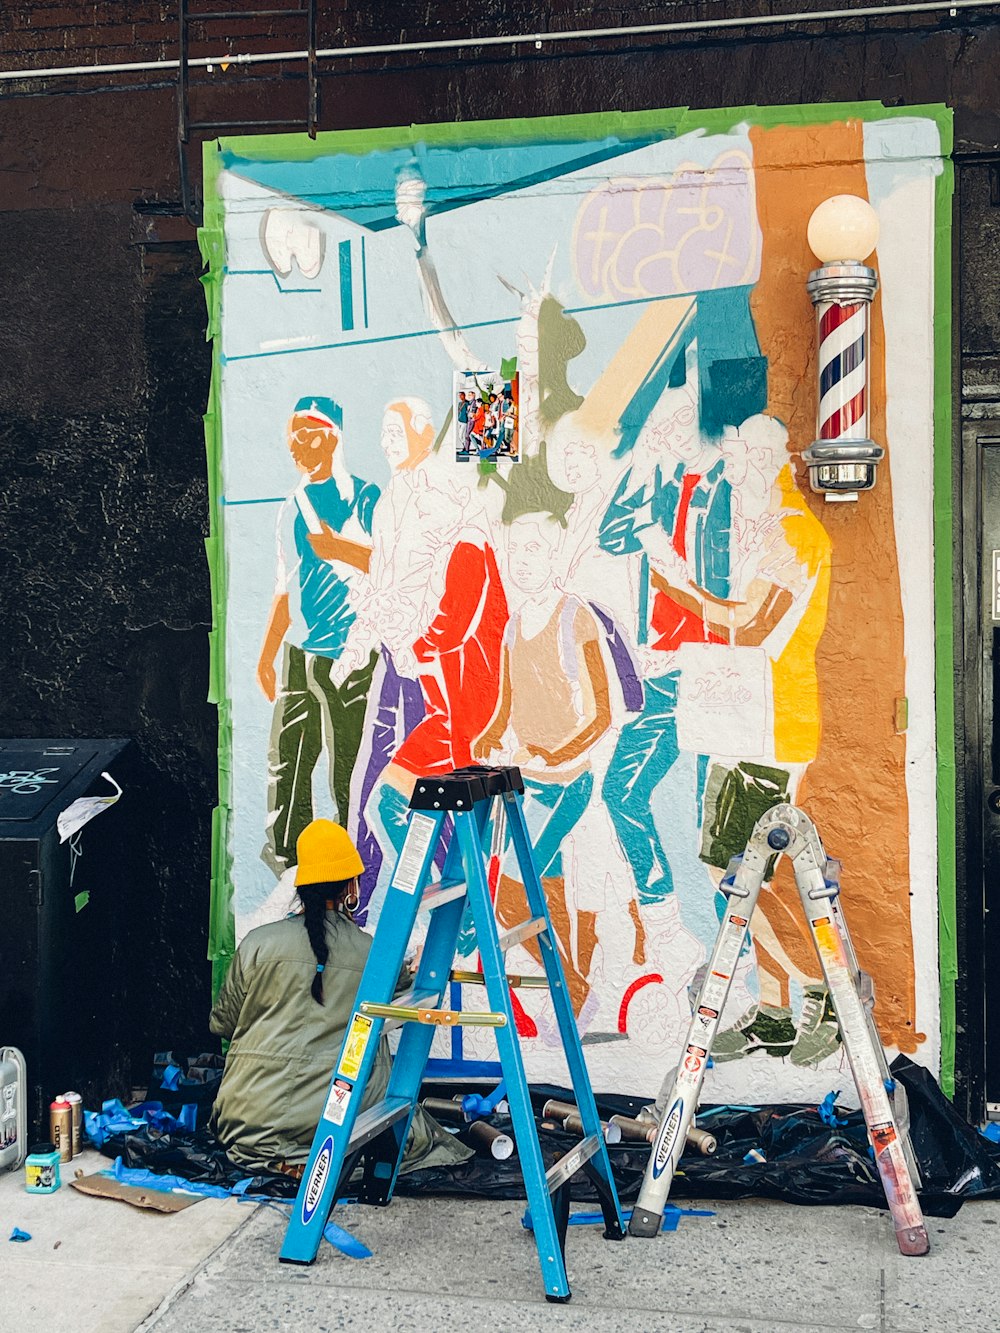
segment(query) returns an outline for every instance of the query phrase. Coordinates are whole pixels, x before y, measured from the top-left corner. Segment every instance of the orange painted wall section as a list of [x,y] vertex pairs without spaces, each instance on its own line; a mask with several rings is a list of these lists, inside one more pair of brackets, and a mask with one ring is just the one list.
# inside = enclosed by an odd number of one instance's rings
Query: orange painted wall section
[[[895,730],[896,702],[906,694],[903,676],[903,630],[896,537],[893,527],[891,456],[879,468],[878,491],[855,504],[829,504],[809,491],[802,464],[798,463],[800,491],[828,535],[832,550],[827,624],[816,650],[822,734],[816,758],[803,780],[800,799],[821,827],[828,850],[848,862],[843,897],[858,943],[859,960],[876,981],[879,1020],[887,1041],[912,1053],[921,1039],[915,1028],[913,964],[910,919],[907,798],[904,778],[905,740]],[[813,310],[800,276],[816,263],[805,242],[808,219],[819,203],[838,193],[867,196],[861,121],[752,131],[760,218],[764,242],[762,271],[752,299],[755,323],[768,361],[769,410],[787,422],[791,452],[807,448],[816,432],[816,345]],[[873,439],[886,440],[885,343],[879,295],[871,315],[870,420]]]

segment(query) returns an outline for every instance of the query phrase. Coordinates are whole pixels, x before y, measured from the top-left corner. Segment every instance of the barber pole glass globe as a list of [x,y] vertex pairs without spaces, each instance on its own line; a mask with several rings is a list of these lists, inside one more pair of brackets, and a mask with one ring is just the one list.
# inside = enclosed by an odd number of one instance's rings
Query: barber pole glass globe
[[811,273],[806,287],[816,309],[818,349],[818,386],[817,439],[802,454],[809,467],[811,488],[831,501],[852,501],[875,485],[877,465],[885,451],[869,437],[868,382],[870,308],[878,286],[877,274],[865,263],[877,244],[879,229],[877,214],[867,201],[852,195],[837,195],[819,205],[810,218],[807,235],[810,246],[822,266]]

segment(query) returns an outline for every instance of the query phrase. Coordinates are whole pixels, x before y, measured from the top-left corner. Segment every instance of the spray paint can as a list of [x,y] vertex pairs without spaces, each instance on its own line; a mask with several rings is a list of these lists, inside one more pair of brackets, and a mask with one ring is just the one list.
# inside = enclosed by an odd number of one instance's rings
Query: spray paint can
[[420,1102],[423,1109],[436,1119],[448,1123],[464,1124],[468,1122],[460,1101],[439,1098],[427,1097]]
[[61,1163],[72,1161],[73,1152],[72,1145],[72,1106],[60,1097],[50,1103],[49,1114],[50,1138],[59,1154]]
[[480,1156],[487,1156],[497,1160],[506,1160],[512,1156],[514,1149],[514,1142],[512,1138],[484,1121],[477,1121],[468,1126],[465,1136],[470,1144]]
[[578,1114],[578,1107],[573,1104],[555,1099],[549,1099],[543,1104],[542,1115],[546,1119],[554,1119],[561,1122],[568,1116]]
[[620,1115],[612,1116],[609,1123],[619,1127],[622,1139],[628,1142],[650,1143],[655,1139],[657,1131],[657,1125]]
[[692,1126],[687,1133],[687,1145],[694,1148],[703,1155],[713,1155],[717,1150],[717,1138],[709,1132]]
[[80,1094],[74,1091],[68,1091],[62,1095],[62,1099],[70,1105],[72,1114],[71,1131],[72,1153],[73,1157],[80,1155],[82,1148],[82,1138],[83,1116],[82,1098]]
[[[583,1136],[584,1130],[582,1119],[577,1110],[565,1117],[562,1123],[563,1131]],[[607,1144],[618,1144],[622,1138],[622,1131],[619,1125],[601,1121],[601,1127]]]

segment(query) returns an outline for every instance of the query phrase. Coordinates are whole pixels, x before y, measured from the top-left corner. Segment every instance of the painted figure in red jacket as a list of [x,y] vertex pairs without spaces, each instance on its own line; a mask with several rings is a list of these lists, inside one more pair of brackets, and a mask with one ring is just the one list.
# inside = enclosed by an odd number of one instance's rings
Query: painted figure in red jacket
[[492,523],[485,507],[493,498],[493,488],[478,492],[460,484],[447,459],[433,454],[416,479],[415,500],[423,537],[412,557],[425,570],[427,594],[413,646],[427,715],[403,740],[366,805],[366,820],[377,836],[385,856],[384,868],[368,906],[367,927],[373,929],[404,834],[409,800],[417,778],[470,765],[472,742],[484,731],[493,714],[498,695],[501,645],[509,613],[491,538]]

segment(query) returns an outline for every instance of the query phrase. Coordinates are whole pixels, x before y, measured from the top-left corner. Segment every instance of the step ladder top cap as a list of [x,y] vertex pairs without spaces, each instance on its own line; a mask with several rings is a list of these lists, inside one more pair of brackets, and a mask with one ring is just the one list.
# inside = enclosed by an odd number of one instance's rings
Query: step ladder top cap
[[410,801],[410,810],[440,810],[457,811],[470,810],[475,803],[511,791],[523,793],[525,787],[518,767],[490,767],[474,765],[437,776],[418,777]]

